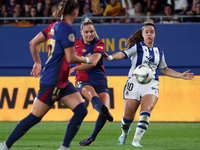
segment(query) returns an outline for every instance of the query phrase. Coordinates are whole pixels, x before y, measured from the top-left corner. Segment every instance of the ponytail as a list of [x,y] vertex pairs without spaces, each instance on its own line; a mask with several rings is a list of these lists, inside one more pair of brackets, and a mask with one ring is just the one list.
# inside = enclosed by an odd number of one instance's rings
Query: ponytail
[[54,11],[53,16],[56,17],[61,17],[63,15],[70,14],[68,15],[72,14],[73,10],[79,8],[79,5],[77,1],[75,0],[64,0],[58,4],[58,7],[56,11]]
[[130,35],[132,36],[128,38],[125,44],[128,48],[129,47],[135,43],[138,43],[144,40],[142,34],[144,30],[145,27],[148,26],[153,26],[156,32],[156,29],[154,25],[155,24],[150,23],[146,23],[145,25],[144,23],[144,26],[133,34],[134,35]]
[[139,42],[143,41],[142,33],[142,29],[139,29],[139,30],[135,32],[135,33],[131,35],[132,36],[128,38],[125,44],[128,48],[129,47],[135,43],[139,43]]

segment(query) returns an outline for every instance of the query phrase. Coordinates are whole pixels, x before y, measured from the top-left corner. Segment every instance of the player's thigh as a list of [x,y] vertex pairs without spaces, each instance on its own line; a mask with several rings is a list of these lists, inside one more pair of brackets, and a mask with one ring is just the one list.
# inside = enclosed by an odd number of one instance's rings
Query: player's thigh
[[31,112],[32,114],[38,117],[42,118],[51,108],[52,107],[48,105],[39,100],[40,99],[35,98]]
[[59,101],[72,110],[78,105],[83,102],[84,102],[82,97],[80,93],[79,92],[75,92],[75,93],[70,94],[63,97],[59,100]]
[[155,106],[158,100],[158,97],[156,95],[150,94],[148,94],[142,97],[140,102],[141,104],[141,111],[147,111],[151,112]]
[[92,86],[86,85],[82,88],[81,93],[83,96],[84,97],[88,100],[91,101],[92,97],[97,96],[98,98],[98,96],[95,90]]
[[101,92],[103,93],[99,93],[98,95],[102,103],[108,108],[110,108],[110,97],[108,93],[106,92]]
[[127,119],[133,119],[135,116],[135,114],[139,106],[140,102],[138,100],[132,99],[125,99],[124,102],[124,112],[123,117]]

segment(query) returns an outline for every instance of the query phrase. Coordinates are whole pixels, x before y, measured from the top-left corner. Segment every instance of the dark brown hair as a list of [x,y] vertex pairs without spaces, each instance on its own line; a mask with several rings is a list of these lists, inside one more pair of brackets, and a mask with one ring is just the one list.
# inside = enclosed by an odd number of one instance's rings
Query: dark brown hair
[[144,23],[144,26],[133,34],[128,38],[125,44],[128,48],[129,47],[135,43],[138,43],[144,40],[142,36],[142,32],[143,32],[145,27],[148,26],[153,26],[156,31],[155,25],[154,27],[154,24],[150,23],[146,23],[145,25]]

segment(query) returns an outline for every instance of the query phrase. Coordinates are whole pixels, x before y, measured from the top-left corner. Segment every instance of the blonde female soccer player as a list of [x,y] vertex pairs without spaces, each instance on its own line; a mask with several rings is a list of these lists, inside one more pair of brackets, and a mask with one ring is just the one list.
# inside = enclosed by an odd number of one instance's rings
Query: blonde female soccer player
[[107,84],[107,78],[105,74],[105,69],[103,65],[103,57],[105,49],[104,48],[104,44],[98,37],[94,25],[90,19],[87,18],[82,22],[81,27],[81,32],[82,38],[76,40],[75,43],[75,49],[76,55],[80,56],[80,57],[84,56],[85,57],[89,53],[93,54],[93,63],[91,64],[81,64],[79,63],[73,68],[69,71],[72,73],[77,70],[75,80],[76,78],[76,87],[82,95],[84,97],[91,102],[93,106],[99,113],[99,115],[96,121],[95,127],[91,135],[87,138],[83,140],[79,143],[79,146],[87,146],[91,144],[96,139],[97,135],[101,130],[105,124],[107,120],[111,122],[113,121],[113,118],[108,109],[110,104],[110,100],[109,91]]

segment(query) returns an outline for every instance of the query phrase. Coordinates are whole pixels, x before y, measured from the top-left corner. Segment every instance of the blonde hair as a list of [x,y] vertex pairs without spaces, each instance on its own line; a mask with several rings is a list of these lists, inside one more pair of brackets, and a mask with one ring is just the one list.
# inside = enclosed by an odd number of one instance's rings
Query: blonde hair
[[[80,29],[82,30],[83,28],[83,26],[88,25],[93,25],[94,26],[93,22],[88,18],[85,18],[81,25]],[[96,32],[96,28],[95,30],[95,35],[99,40],[99,38]]]
[[63,15],[69,14],[69,15],[73,13],[71,12],[75,11],[73,10],[79,8],[79,4],[78,4],[77,0],[64,0],[58,4],[58,8],[53,12],[53,16],[56,17],[61,17]]

